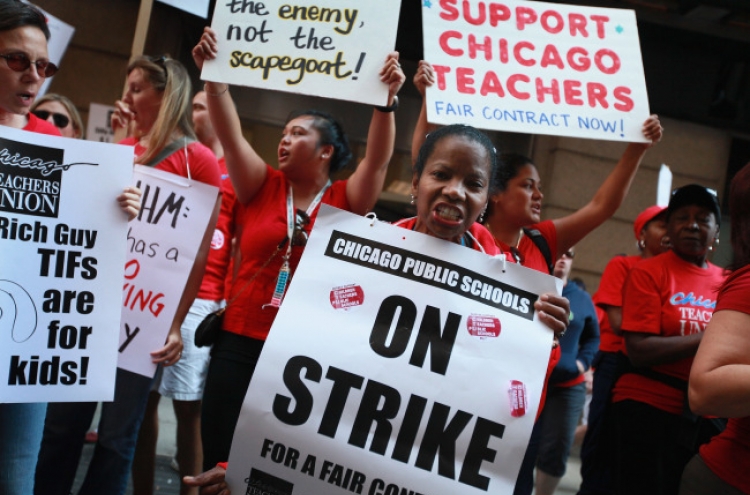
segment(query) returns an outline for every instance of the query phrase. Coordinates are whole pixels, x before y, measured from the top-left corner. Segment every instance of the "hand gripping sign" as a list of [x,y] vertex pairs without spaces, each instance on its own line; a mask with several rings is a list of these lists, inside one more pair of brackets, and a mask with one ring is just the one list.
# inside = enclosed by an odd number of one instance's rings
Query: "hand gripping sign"
[[218,37],[218,57],[205,63],[201,78],[206,80],[378,105],[386,105],[388,89],[380,80],[378,75],[388,54],[395,46],[400,0],[359,1],[355,0],[303,0],[291,3],[278,1],[254,2],[233,0],[226,2],[217,2],[212,23]]
[[437,83],[427,89],[427,116],[429,122],[441,124],[462,123],[486,129],[634,142],[644,142],[641,125],[650,116],[635,14],[632,10],[598,8],[518,0],[491,2],[475,0],[424,0],[422,10],[425,58],[434,68]]
[[232,445],[227,478],[233,493],[304,493],[312,495],[358,493],[511,493],[536,415],[552,342],[552,331],[540,323],[532,305],[540,293],[560,291],[553,277],[492,258],[482,253],[412,231],[377,222],[323,205],[303,256],[265,344],[245,400]]

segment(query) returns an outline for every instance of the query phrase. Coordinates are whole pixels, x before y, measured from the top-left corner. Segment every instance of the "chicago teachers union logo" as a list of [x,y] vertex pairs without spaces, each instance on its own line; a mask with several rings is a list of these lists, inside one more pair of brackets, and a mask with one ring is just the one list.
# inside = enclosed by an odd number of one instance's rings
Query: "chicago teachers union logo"
[[23,143],[0,138],[0,211],[42,217],[58,218],[63,169],[67,170],[71,165],[63,165],[63,150]]

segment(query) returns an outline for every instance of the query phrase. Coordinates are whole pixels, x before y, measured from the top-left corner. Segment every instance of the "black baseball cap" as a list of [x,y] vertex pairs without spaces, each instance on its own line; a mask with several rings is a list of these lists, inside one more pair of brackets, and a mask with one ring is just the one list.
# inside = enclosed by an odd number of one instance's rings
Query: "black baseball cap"
[[668,218],[675,211],[680,208],[687,205],[694,205],[704,207],[714,213],[717,225],[721,224],[721,213],[716,191],[697,184],[691,184],[672,190],[671,197],[667,209]]

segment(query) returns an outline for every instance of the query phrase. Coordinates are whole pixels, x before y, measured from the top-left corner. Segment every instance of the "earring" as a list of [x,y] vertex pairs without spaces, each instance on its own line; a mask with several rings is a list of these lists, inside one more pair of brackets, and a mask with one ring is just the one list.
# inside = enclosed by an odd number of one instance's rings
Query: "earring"
[[487,209],[487,205],[485,205],[476,221],[479,223],[484,223],[484,217]]
[[645,246],[645,241],[642,239],[640,239],[637,244],[640,250],[644,250],[646,245]]
[[416,196],[413,194],[411,194],[410,197],[410,204],[414,205],[415,204]]

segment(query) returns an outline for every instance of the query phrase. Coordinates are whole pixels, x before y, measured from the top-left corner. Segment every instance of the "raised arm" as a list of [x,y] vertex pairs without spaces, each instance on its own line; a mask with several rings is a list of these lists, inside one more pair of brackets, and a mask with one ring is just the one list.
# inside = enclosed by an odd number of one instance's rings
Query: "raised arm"
[[689,400],[691,409],[698,415],[715,415],[721,417],[743,417],[750,416],[750,341],[748,337],[750,330],[750,314],[729,310],[721,310],[714,313],[708,325],[691,369],[689,384]]
[[[260,189],[266,177],[267,171],[265,162],[255,151],[243,136],[240,119],[233,101],[227,84],[207,81],[205,85],[210,119],[219,140],[224,150],[224,155],[228,171],[234,187],[238,201],[244,204],[250,201]],[[206,27],[200,41],[194,48],[192,52],[195,63],[201,71],[204,61],[216,58],[218,47],[216,34],[210,27]]]
[[422,102],[419,116],[414,131],[412,141],[412,163],[416,163],[419,151],[428,133],[433,131],[437,126],[429,124],[427,120],[426,109],[426,88],[434,84],[435,80],[434,72],[430,63],[423,60],[421,60],[412,82],[422,97]]
[[[358,166],[356,170],[348,180],[346,192],[348,201],[354,213],[365,215],[375,204],[384,184],[388,164],[392,156],[395,142],[395,118],[393,112],[384,112],[374,108],[368,134],[365,156]],[[396,100],[398,91],[404,83],[405,77],[398,61],[399,53],[393,52],[388,55],[380,74],[381,81],[389,85],[388,100],[388,106],[393,105]]]
[[557,250],[556,257],[560,256],[613,215],[623,202],[640,164],[648,148],[662,138],[662,129],[657,115],[651,115],[645,122],[643,128],[644,135],[651,143],[630,143],[616,166],[602,184],[590,202],[572,214],[565,217],[553,220],[557,231]]

